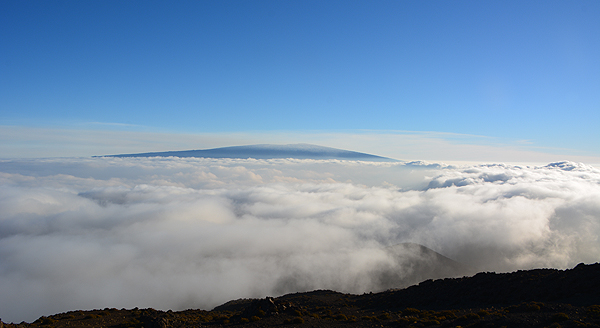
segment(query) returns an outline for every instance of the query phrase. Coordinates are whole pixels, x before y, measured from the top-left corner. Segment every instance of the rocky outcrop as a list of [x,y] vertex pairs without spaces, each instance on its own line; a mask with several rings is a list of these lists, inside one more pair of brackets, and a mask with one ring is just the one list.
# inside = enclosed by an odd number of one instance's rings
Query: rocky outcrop
[[293,303],[281,300],[278,300],[271,297],[265,297],[267,298],[255,300],[246,307],[241,316],[246,318],[257,317],[261,317],[277,315],[281,313],[288,313],[294,311],[297,307]]

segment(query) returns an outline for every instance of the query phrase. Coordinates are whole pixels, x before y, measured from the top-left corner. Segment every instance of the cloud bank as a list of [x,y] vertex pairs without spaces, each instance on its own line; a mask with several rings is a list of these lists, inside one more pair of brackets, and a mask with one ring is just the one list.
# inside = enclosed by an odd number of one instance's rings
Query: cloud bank
[[355,294],[379,289],[377,273],[384,269],[403,273],[409,269],[383,249],[404,242],[416,242],[480,271],[508,271],[541,267],[567,268],[582,262],[597,262],[600,251],[600,170],[582,164],[563,162],[536,167],[503,165],[452,166],[419,162],[405,163],[375,163],[344,161],[165,158],[73,158],[67,159],[0,160],[0,291],[0,318],[6,322],[32,321],[42,315],[78,309],[150,307],[161,309],[211,308],[231,299],[266,296],[313,289],[332,289]]

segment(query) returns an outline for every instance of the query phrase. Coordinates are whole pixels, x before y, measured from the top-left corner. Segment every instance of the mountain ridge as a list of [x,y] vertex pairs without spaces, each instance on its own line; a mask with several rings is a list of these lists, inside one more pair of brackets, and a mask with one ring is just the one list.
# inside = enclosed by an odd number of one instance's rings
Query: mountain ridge
[[482,272],[470,277],[428,280],[404,289],[356,295],[327,290],[320,290],[259,299],[241,299],[229,301],[209,311],[193,309],[179,311],[147,309],[123,309],[109,308],[83,311],[78,310],[41,317],[32,323],[10,324],[0,322],[0,327],[72,327],[76,326],[109,327],[249,327],[443,327],[600,327],[600,263],[588,264],[581,263],[572,269],[563,270],[551,269],[520,270],[512,273]]
[[95,157],[191,157],[216,158],[249,158],[264,159],[285,158],[308,159],[331,159],[354,160],[385,162],[395,162],[399,160],[381,156],[329,147],[301,143],[299,144],[288,144],[284,145],[270,144],[260,144],[240,146],[234,146],[206,149],[174,151],[155,152],[94,156]]

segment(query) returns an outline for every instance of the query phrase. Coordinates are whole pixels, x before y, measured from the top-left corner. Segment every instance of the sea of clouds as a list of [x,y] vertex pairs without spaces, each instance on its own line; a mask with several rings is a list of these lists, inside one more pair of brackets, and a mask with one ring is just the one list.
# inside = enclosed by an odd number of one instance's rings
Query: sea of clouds
[[315,289],[331,289],[355,294],[377,290],[374,274],[383,267],[404,270],[384,249],[405,242],[419,243],[479,271],[503,272],[541,267],[566,268],[600,261],[600,170],[573,162],[552,163],[545,166],[484,165],[458,166],[417,162],[380,163],[328,160],[275,160],[176,158],[57,158],[53,159],[0,160],[0,318],[5,322],[33,321],[41,316],[78,309],[147,307],[178,310],[190,308],[210,309],[231,299],[270,296]]

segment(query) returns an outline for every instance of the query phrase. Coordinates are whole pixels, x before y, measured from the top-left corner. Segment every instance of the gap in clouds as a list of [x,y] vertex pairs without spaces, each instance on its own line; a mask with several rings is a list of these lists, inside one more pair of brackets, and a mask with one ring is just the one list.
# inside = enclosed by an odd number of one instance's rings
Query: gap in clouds
[[0,160],[0,288],[6,296],[0,302],[0,317],[5,321],[32,321],[40,316],[74,309],[151,307],[160,309],[211,308],[230,299],[265,296],[316,289],[330,289],[357,294],[389,287],[381,280],[392,275],[399,286],[414,274],[408,254],[387,252],[387,247],[409,242],[422,244],[477,271],[508,271],[541,267],[569,268],[580,262],[597,262],[600,246],[600,171],[589,166],[568,162],[535,167],[507,165],[450,166],[432,163],[380,163],[328,160],[261,160],[178,158],[67,158],[63,159]]

